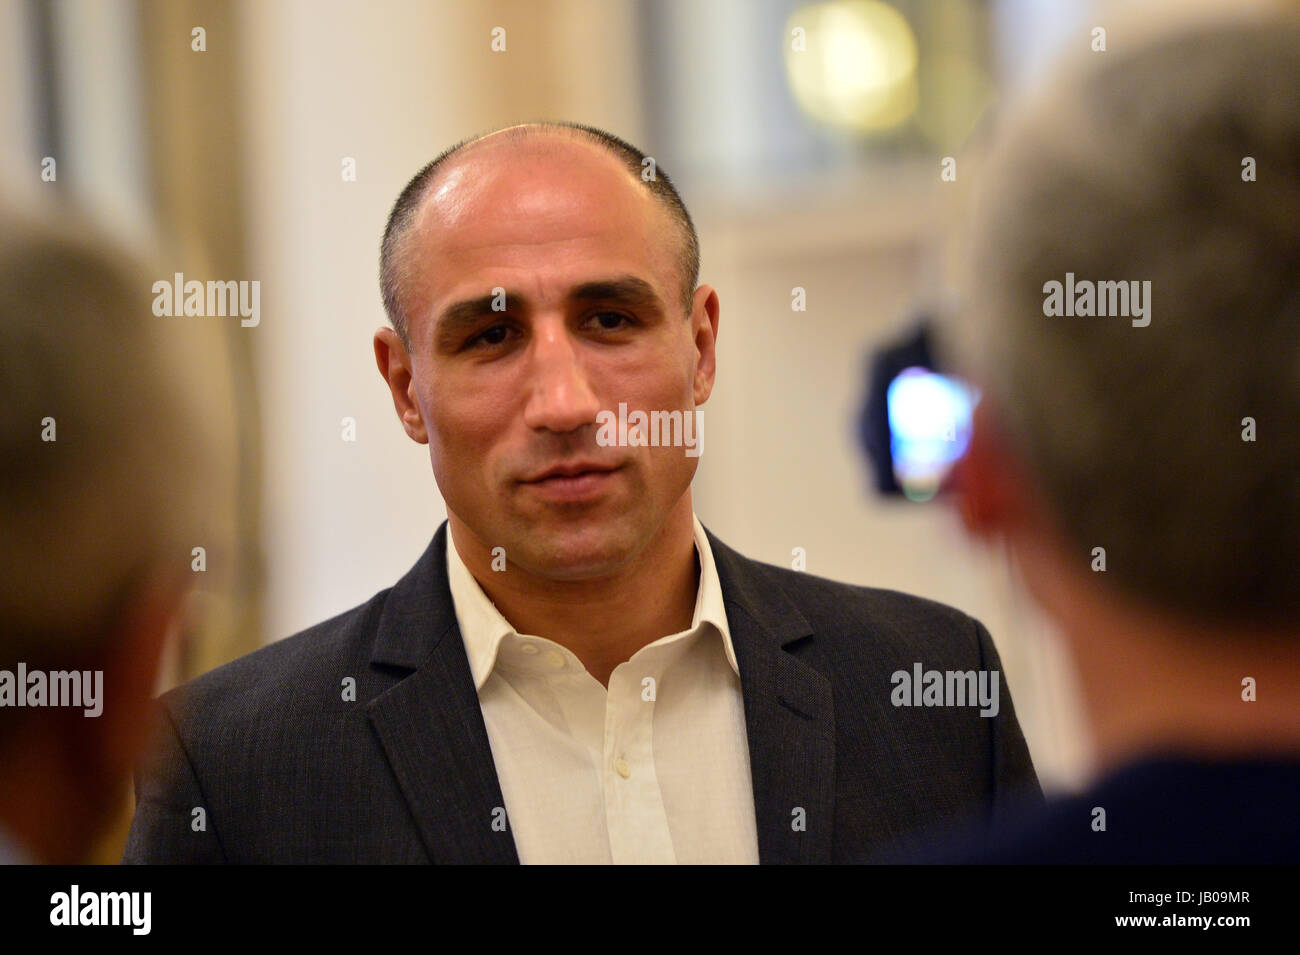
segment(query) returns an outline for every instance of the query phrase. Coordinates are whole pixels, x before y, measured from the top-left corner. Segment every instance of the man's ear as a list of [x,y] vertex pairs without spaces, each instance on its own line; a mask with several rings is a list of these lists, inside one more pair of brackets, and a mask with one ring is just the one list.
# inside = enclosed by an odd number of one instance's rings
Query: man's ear
[[693,338],[698,357],[694,382],[694,399],[697,406],[706,402],[711,393],[716,373],[716,341],[719,317],[719,300],[716,292],[711,286],[701,285],[695,292],[691,317]]
[[1008,535],[1019,520],[1027,491],[1020,477],[1006,441],[997,425],[989,400],[986,396],[975,408],[972,417],[972,435],[967,451],[956,463],[950,478],[964,526],[971,535],[982,540]]
[[420,444],[428,444],[428,434],[416,398],[411,359],[405,346],[395,331],[388,327],[382,327],[374,334],[374,348],[377,365],[390,390],[396,411],[404,429],[410,438]]

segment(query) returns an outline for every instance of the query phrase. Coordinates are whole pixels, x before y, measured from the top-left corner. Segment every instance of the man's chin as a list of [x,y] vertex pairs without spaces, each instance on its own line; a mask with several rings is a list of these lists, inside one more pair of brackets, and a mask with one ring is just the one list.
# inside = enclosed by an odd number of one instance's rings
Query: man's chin
[[531,527],[527,534],[526,558],[529,571],[537,575],[557,580],[579,580],[604,576],[621,569],[637,550],[635,537],[625,528],[607,526],[575,525],[548,527],[544,525]]

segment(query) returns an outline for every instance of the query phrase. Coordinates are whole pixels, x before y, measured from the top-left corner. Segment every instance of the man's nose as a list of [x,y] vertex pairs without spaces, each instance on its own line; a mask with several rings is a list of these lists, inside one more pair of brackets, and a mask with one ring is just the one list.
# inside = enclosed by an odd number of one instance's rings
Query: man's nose
[[596,422],[599,403],[587,380],[579,349],[563,320],[558,319],[538,319],[530,347],[528,377],[529,394],[524,413],[525,424],[530,428],[566,433]]

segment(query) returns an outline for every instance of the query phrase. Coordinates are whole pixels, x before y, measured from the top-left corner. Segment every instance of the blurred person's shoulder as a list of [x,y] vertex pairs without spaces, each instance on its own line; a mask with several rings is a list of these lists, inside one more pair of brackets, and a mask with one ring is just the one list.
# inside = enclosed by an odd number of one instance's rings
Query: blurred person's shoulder
[[1056,797],[1036,811],[1030,811],[990,831],[952,836],[911,859],[895,858],[885,861],[950,864],[1037,865],[1179,865],[1294,864],[1300,861],[1300,822],[1294,808],[1300,804],[1300,754],[1292,758],[1268,757],[1216,760],[1157,754],[1118,768],[1082,794]]

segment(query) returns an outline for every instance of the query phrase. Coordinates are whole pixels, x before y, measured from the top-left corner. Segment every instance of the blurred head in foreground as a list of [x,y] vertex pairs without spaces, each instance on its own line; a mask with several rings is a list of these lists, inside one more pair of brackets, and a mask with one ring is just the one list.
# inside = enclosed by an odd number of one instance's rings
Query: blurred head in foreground
[[81,225],[53,223],[0,211],[0,528],[0,834],[0,860],[81,863],[117,807],[147,728],[146,716],[167,634],[176,628],[191,580],[190,549],[204,540],[204,474],[213,461],[194,370],[203,357],[186,345],[191,333],[151,314],[151,275]]
[[952,328],[959,356],[983,393],[971,452],[957,473],[964,521],[975,534],[1004,539],[1027,586],[1055,620],[1077,665],[1101,773],[1158,753],[1208,760],[1300,757],[1300,372],[1300,23],[1286,17],[1193,23],[1138,42],[1136,35],[1110,28],[1110,52],[1090,54],[1064,71],[1012,116],[984,168],[975,206],[961,321]]

